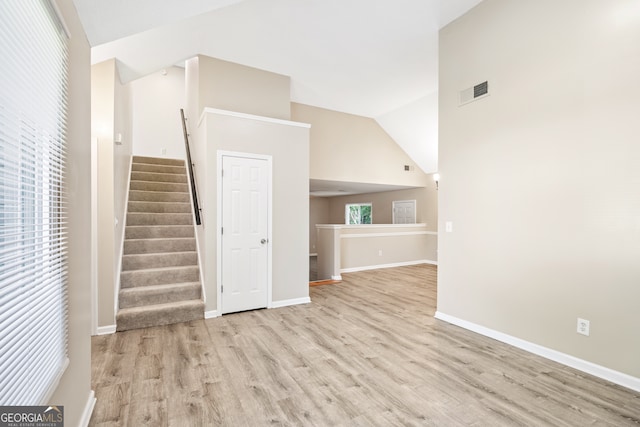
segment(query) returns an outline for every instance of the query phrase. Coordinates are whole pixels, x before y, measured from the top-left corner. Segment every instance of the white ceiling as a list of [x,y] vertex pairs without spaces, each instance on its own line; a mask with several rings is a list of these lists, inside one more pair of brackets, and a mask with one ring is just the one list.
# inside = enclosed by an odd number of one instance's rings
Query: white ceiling
[[290,76],[292,101],[374,118],[426,173],[437,171],[437,72],[438,30],[480,2],[480,0],[89,0],[74,0],[92,48],[92,63],[117,57],[121,79],[125,83],[199,54],[210,56]]

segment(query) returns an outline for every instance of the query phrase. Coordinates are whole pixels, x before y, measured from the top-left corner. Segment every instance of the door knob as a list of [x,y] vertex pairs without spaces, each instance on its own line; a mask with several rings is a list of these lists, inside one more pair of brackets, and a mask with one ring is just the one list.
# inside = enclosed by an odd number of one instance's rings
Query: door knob
[[264,244],[268,242],[268,240],[263,238],[264,239],[261,239],[260,243],[264,245]]

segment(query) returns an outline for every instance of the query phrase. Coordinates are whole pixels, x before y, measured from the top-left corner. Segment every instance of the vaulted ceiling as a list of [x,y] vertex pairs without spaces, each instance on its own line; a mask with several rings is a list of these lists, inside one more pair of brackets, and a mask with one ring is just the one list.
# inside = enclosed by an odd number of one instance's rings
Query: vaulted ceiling
[[480,0],[74,0],[92,48],[92,63],[117,57],[121,80],[125,83],[199,54],[210,56],[290,76],[292,101],[315,106],[374,118],[426,173],[437,171],[437,146],[438,30],[477,4]]

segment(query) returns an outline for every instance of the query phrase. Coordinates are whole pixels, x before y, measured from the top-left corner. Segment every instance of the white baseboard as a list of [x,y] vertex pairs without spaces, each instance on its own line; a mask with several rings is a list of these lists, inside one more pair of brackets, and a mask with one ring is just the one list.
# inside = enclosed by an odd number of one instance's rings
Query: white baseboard
[[437,265],[437,261],[425,260],[414,260],[416,261],[411,261],[395,263],[383,264],[374,265],[348,268],[344,268],[339,271],[342,273],[347,273],[363,271],[378,269],[390,268],[415,265],[424,264],[428,264]]
[[204,318],[207,319],[215,318],[220,316],[217,310],[212,310],[208,311],[205,311],[204,314]]
[[80,421],[78,425],[80,427],[88,427],[92,413],[95,406],[96,401],[95,392],[91,389],[83,412]]
[[306,304],[311,302],[310,298],[308,297],[302,297],[304,298],[300,298],[285,300],[277,301],[273,301],[270,307],[271,308],[277,308],[295,305],[302,304]]
[[532,343],[474,323],[445,314],[441,312],[436,312],[435,318],[455,325],[479,334],[486,336],[529,352],[600,378],[633,390],[640,392],[640,379],[618,371],[580,359],[570,355]]
[[116,332],[116,325],[110,325],[106,326],[101,326],[97,327],[96,335],[103,335],[112,334]]
[[332,280],[340,281],[342,280],[342,276],[341,275],[333,276],[332,274],[331,279]]

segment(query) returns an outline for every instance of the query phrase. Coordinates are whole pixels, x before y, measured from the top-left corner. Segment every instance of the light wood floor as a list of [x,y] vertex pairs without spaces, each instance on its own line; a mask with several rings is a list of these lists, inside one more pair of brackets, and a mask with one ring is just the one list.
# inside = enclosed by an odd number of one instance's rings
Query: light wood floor
[[436,288],[436,267],[416,266],[346,274],[342,284],[310,288],[312,304],[227,315],[213,319],[94,337],[92,341],[93,388],[98,399],[91,421],[91,426],[264,426],[269,425],[324,426],[638,426],[640,422],[640,393],[636,393],[434,319]]

